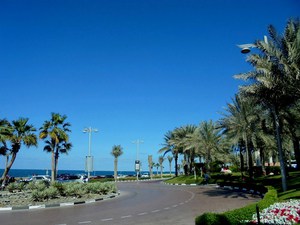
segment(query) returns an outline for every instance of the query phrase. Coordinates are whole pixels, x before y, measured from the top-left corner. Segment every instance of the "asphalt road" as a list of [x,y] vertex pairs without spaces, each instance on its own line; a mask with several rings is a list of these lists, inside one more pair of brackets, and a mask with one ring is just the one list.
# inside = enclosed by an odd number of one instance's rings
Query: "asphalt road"
[[32,210],[12,211],[8,211],[0,212],[0,223],[7,225],[82,225],[130,225],[134,224],[143,225],[150,225],[154,224],[167,225],[190,225],[194,224],[195,217],[205,212],[220,212],[240,207],[259,200],[259,198],[242,193],[224,190],[211,186],[172,186],[163,184],[159,182],[137,182],[133,183],[117,183],[121,192],[120,196],[116,198],[88,204],[63,207]]

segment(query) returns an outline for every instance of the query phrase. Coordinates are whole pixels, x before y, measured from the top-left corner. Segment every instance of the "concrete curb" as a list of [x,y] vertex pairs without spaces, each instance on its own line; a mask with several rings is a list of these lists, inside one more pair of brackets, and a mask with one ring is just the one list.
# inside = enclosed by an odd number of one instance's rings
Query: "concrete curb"
[[209,184],[205,185],[201,184],[176,184],[178,183],[173,184],[169,184],[164,182],[164,184],[168,185],[183,186],[197,186],[210,187],[221,188],[225,190],[229,190],[234,191],[247,193],[255,195],[258,195],[262,197],[264,196],[264,194],[258,191],[251,189],[242,188],[241,190],[240,188],[233,186],[221,186],[217,184]]
[[119,194],[120,196],[120,192],[117,192],[119,193],[109,195],[101,198],[93,199],[84,201],[80,201],[61,203],[55,203],[39,205],[29,206],[22,206],[4,207],[0,208],[0,211],[20,210],[24,210],[41,209],[58,207],[72,206],[82,204],[87,204],[96,202],[117,197]]
[[218,188],[220,187],[216,184],[194,184],[196,183],[190,184],[181,184],[177,183],[171,184],[163,182],[165,183],[163,184],[174,186],[197,186],[210,187],[214,187]]

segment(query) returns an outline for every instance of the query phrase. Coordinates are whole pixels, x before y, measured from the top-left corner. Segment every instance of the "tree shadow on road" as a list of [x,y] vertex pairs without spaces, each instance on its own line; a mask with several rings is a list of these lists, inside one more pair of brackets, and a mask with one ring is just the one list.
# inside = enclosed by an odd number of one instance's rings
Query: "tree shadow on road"
[[217,197],[232,198],[236,198],[251,199],[255,198],[260,199],[262,198],[260,196],[251,194],[241,191],[226,190],[220,189],[208,189],[210,190],[201,191],[203,192],[198,192],[197,194],[210,196],[211,197]]

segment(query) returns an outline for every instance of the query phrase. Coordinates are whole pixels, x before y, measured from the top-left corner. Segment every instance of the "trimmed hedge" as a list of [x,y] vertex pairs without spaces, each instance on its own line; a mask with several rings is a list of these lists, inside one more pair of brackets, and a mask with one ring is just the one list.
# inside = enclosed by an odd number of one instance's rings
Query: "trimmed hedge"
[[195,219],[195,224],[198,225],[232,225],[247,224],[247,223],[243,221],[252,219],[252,215],[256,213],[256,206],[257,204],[260,210],[261,210],[268,207],[274,203],[278,200],[277,196],[277,192],[273,187],[269,186],[268,187],[268,191],[265,195],[263,199],[257,203],[254,203],[249,205],[242,208],[229,211],[222,213],[205,213]]

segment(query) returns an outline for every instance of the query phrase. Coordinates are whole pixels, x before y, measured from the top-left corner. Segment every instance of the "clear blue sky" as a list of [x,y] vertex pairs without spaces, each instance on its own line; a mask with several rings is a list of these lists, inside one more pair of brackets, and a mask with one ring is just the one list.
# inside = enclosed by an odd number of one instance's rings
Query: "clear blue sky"
[[[28,117],[33,125],[39,128],[45,120],[50,119],[51,111],[67,115],[72,127],[71,141],[74,147],[67,156],[61,156],[59,160],[59,169],[84,169],[84,159],[88,152],[88,135],[81,131],[86,127],[91,126],[99,129],[98,133],[92,133],[92,154],[95,158],[94,166],[95,170],[113,170],[113,158],[110,154],[113,145],[118,144],[123,145],[124,153],[119,160],[119,170],[133,170],[136,156],[136,146],[131,142],[137,139],[145,140],[140,147],[140,158],[143,164],[143,169],[147,170],[147,156],[152,154],[154,161],[158,161],[158,150],[167,131],[186,124],[198,124],[204,120],[217,120],[222,110],[238,90],[239,81],[233,79],[233,75],[251,69],[236,45],[253,42],[267,34],[267,26],[272,23],[281,34],[288,19],[292,17],[300,17],[300,0],[239,0],[235,1],[219,0],[194,1],[164,0],[68,0],[34,0],[0,0],[0,57],[1,103],[0,118],[5,118],[11,121],[20,117]],[[38,148],[22,148],[13,168],[22,168],[45,169],[51,166],[50,154],[43,152],[43,142],[40,142]],[[2,156],[0,168],[4,167],[4,161]]]

